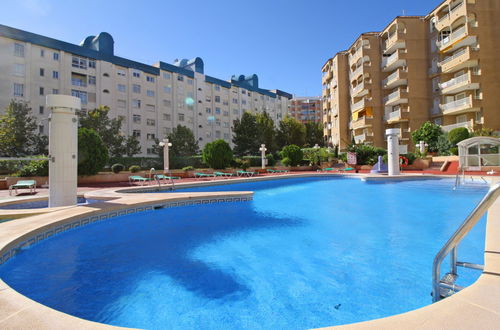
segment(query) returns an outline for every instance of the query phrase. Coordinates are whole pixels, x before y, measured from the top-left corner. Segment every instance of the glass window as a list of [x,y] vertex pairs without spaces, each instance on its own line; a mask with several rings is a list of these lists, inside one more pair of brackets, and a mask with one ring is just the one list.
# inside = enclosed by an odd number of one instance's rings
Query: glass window
[[52,74],[53,79],[58,79],[59,77],[59,75],[58,71],[53,71]]
[[155,82],[155,78],[151,76],[146,76],[147,83],[148,82],[154,83]]
[[44,114],[44,106],[39,106],[39,114]]
[[139,130],[133,130],[133,134],[132,134],[133,136],[138,138],[141,137],[141,131]]
[[77,97],[81,99],[81,103],[83,104],[87,104],[88,99],[87,96],[87,92],[83,91],[76,90],[72,90],[71,93],[72,96]]
[[88,78],[88,84],[91,85],[95,85],[96,83],[96,77],[94,76],[89,75]]
[[87,69],[87,61],[86,59],[74,56],[72,58],[72,67],[84,69]]
[[171,115],[169,114],[163,114],[163,120],[170,121],[171,119]]
[[96,61],[94,60],[89,60],[89,68],[96,68]]
[[24,85],[22,84],[14,83],[13,88],[13,95],[19,97],[23,97],[24,95]]
[[126,85],[122,84],[118,84],[117,87],[118,91],[121,92],[126,92]]
[[171,79],[171,74],[167,72],[164,72],[163,74],[163,78],[166,79]]
[[118,100],[117,103],[118,107],[121,108],[126,108],[126,100]]
[[154,97],[155,96],[155,92],[152,90],[147,90],[147,96]]
[[187,81],[188,85],[193,85],[193,79],[188,79]]
[[171,101],[169,100],[163,100],[163,105],[166,107],[171,107]]
[[39,71],[40,76],[44,77],[42,76],[44,76],[44,71],[45,73],[44,68],[40,68]]
[[119,69],[118,71],[117,69],[117,74],[118,76],[125,77],[126,75],[126,71],[124,70]]
[[133,84],[133,93],[141,93],[141,86],[137,84]]
[[178,114],[178,120],[180,121],[184,121],[185,117],[184,114]]
[[25,66],[24,64],[20,64],[16,63],[15,65],[14,63],[13,74],[13,75],[18,76],[24,76],[25,74]]
[[46,50],[42,49],[40,51],[40,57],[44,57],[45,53],[45,51]]
[[146,106],[146,110],[149,111],[153,111],[154,113],[155,109],[155,106],[151,104],[147,104]]
[[155,120],[153,119],[147,119],[147,125],[150,126],[155,126]]
[[172,92],[172,88],[169,86],[164,86],[163,89],[165,93],[170,93]]
[[215,114],[219,114],[220,116],[221,112],[221,109],[218,107],[216,107],[215,110]]
[[215,100],[214,101],[218,103],[220,103],[220,99],[221,101],[220,96],[215,96]]
[[218,85],[214,85],[215,92],[216,91],[220,91],[220,86]]
[[53,60],[58,61],[59,61],[59,53],[53,53]]
[[40,87],[39,90],[39,95],[44,95],[44,87]]
[[55,95],[59,94],[59,90],[57,89],[52,89],[52,94],[56,94]]
[[139,78],[140,76],[140,72],[138,71],[133,71],[133,77]]
[[135,108],[140,108],[141,106],[141,101],[136,99],[133,99],[132,102],[132,107]]
[[15,43],[14,46],[14,56],[20,57],[24,57],[24,46],[23,44]]
[[140,124],[141,122],[141,115],[134,114],[133,117],[133,123]]
[[147,135],[147,139],[150,140],[155,140],[155,138],[156,138],[154,133],[148,133]]
[[178,81],[184,81],[184,77],[182,75],[178,75],[177,78]]

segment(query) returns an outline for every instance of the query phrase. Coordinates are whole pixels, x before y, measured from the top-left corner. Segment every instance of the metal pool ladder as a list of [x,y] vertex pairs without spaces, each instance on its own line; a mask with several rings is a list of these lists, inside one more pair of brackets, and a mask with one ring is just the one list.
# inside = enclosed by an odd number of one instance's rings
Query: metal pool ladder
[[[457,250],[458,246],[462,240],[478,222],[500,195],[500,182],[493,186],[450,238],[436,255],[434,259],[432,273],[432,283],[433,281],[432,292],[433,302],[436,302],[453,294],[464,288],[455,284],[458,277],[457,268],[459,266],[483,271],[484,265],[458,261],[457,258]],[[450,255],[450,271],[441,278],[441,264],[447,255]]]

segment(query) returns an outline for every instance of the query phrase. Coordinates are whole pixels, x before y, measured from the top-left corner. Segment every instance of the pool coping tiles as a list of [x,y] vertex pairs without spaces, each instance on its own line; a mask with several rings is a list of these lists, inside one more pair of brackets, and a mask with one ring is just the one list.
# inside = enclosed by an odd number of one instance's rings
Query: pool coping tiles
[[[44,213],[1,223],[0,224],[0,264],[4,263],[22,250],[58,234],[97,222],[112,219],[122,215],[158,209],[216,203],[250,201],[253,197],[253,192],[162,193],[152,194],[130,193],[132,191],[143,192],[149,190],[157,191],[156,187],[135,187],[95,191],[84,195],[88,198],[115,198],[106,202],[65,208],[49,209]],[[485,265],[484,272],[475,283],[456,294],[439,302],[405,313],[374,320],[328,328],[351,329],[392,329],[396,328],[415,329],[449,329],[496,328],[500,322],[500,200],[497,200],[490,209],[487,220],[485,251]],[[117,329],[117,327],[81,319],[52,309],[36,302],[22,295],[11,288],[0,279],[0,329],[23,329],[30,328],[43,329],[66,328],[91,329]],[[262,178],[250,178],[221,181],[203,181],[202,186],[221,183],[234,183],[278,179],[277,177],[264,177]],[[405,180],[443,178],[438,176],[413,175],[393,179],[398,181]],[[388,176],[342,175],[368,180],[393,180]],[[317,176],[341,176],[337,174],[280,175],[279,179]],[[190,183],[176,187],[188,187],[194,184]]]

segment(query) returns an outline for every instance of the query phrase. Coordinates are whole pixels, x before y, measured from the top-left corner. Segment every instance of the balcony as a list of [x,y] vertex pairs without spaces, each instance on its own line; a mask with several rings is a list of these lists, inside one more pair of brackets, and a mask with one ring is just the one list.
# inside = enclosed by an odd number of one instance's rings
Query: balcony
[[473,100],[472,95],[468,95],[470,96],[440,105],[440,109],[441,109],[444,115],[459,114],[469,112],[475,112],[480,110],[479,100]]
[[391,89],[399,86],[406,85],[407,85],[407,72],[400,68],[385,79],[382,81],[382,85],[384,89]]
[[372,141],[373,136],[373,132],[365,132],[365,133],[358,135],[354,136],[354,139],[357,144],[362,143],[371,143]]
[[363,99],[355,103],[351,103],[351,112],[353,112],[361,110],[364,108],[365,108],[367,102],[366,98],[363,98]]
[[471,119],[470,121],[462,122],[454,124],[441,126],[441,129],[445,132],[449,132],[454,129],[457,128],[464,127],[471,131],[473,130],[473,120]]
[[408,103],[408,91],[405,89],[401,88],[391,93],[383,99],[383,102],[385,106],[391,106],[404,103]]
[[349,63],[352,64],[354,63],[362,56],[364,47],[365,48],[369,48],[369,41],[367,40],[361,40],[361,45],[359,45],[356,49],[354,53],[349,53],[348,60],[349,58]]
[[408,110],[406,109],[399,108],[399,109],[394,111],[388,112],[386,112],[384,116],[384,120],[389,124],[395,123],[408,120],[407,116]]
[[404,50],[398,49],[397,51],[390,56],[382,59],[382,70],[383,72],[387,72],[392,71],[401,66],[405,66],[406,65],[406,61],[405,57],[406,51]]
[[387,54],[397,49],[404,48],[406,47],[405,40],[404,41],[405,33],[402,31],[398,31],[393,33],[392,33],[384,43],[383,46],[383,52]]
[[453,7],[449,12],[442,16],[436,21],[435,26],[438,31],[440,31],[446,27],[450,25],[458,18],[467,15],[467,6],[463,4],[465,0],[458,4]]
[[472,74],[469,70],[469,72],[449,80],[438,85],[441,90],[441,94],[456,94],[463,91],[468,90],[474,90],[479,89],[479,83],[474,80]]
[[352,121],[352,129],[356,130],[372,126],[373,118],[372,116],[364,116],[358,119],[359,120]]
[[86,87],[87,85],[87,83],[81,79],[77,79],[73,78],[71,80],[72,85],[75,86]]
[[469,46],[475,44],[477,41],[477,37],[469,35],[469,25],[464,25],[451,33],[451,34],[445,37],[441,40],[436,41],[436,44],[440,52],[452,51],[464,46]]
[[368,88],[372,85],[368,82],[362,82],[355,87],[351,89],[351,96],[354,97],[359,97],[367,95],[369,93],[369,89]]
[[468,67],[477,66],[478,63],[476,54],[471,51],[473,50],[469,47],[467,47],[462,49],[454,54],[446,58],[442,61],[437,64],[441,68],[441,72],[446,73],[451,72],[455,72]]
[[322,78],[322,84],[326,85],[328,82],[333,76],[333,72],[329,70],[330,71],[325,72],[325,73]]

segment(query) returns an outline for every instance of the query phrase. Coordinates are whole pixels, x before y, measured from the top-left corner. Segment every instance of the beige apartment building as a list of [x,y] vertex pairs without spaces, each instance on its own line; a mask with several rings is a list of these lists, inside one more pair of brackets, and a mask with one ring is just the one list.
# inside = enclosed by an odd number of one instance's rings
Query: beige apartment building
[[318,123],[322,123],[322,98],[317,96],[315,97],[294,97],[289,101],[288,112],[289,115],[304,124],[310,122]]
[[[457,127],[466,127],[470,130],[485,127],[500,130],[500,111],[496,108],[500,101],[500,61],[495,57],[500,47],[500,25],[494,21],[500,14],[500,3],[496,0],[446,0],[427,16],[398,16],[380,33],[363,33],[347,51],[349,55],[347,71],[349,75],[348,92],[345,87],[337,89],[348,94],[351,100],[346,118],[339,118],[340,127],[336,131],[349,130],[349,141],[354,138],[357,143],[365,143],[386,148],[384,132],[387,128],[400,128],[401,153],[415,149],[410,134],[428,120],[440,124],[445,132]],[[342,140],[329,129],[332,119],[327,115],[331,109],[331,103],[324,102],[325,140],[331,145],[342,145]],[[323,67],[323,96],[325,100],[330,97],[331,65],[332,57]],[[340,108],[338,114],[345,113]]]
[[330,146],[337,145],[340,150],[345,150],[350,142],[350,132],[348,127],[350,120],[350,103],[349,86],[348,59],[348,53],[345,51],[338,53],[332,58],[325,63],[322,69],[322,83],[323,87],[322,92],[323,101],[322,105],[323,109],[323,119],[325,143]]
[[191,128],[201,147],[218,138],[232,143],[232,123],[246,111],[254,113],[266,111],[277,124],[288,113],[288,102],[292,95],[279,90],[269,90],[260,88],[257,75],[236,75],[227,81],[204,74],[204,64],[201,58],[175,60],[171,65],[161,61],[151,66],[114,55],[114,39],[107,33],[87,37],[78,45],[65,42],[6,26],[0,24],[0,111],[4,110],[12,99],[28,101],[39,124],[39,133],[48,134],[48,112],[45,108],[45,99],[47,94],[64,94],[79,97],[82,102],[82,111],[94,109],[101,105],[110,107],[110,117],[123,116],[123,134],[136,136],[141,143],[142,156],[152,155],[156,137],[161,139],[179,124]]
[[432,102],[431,115],[433,121],[442,125],[444,130],[448,131],[456,127],[466,127],[470,129],[485,127],[500,130],[500,62],[498,55],[500,48],[500,25],[498,21],[500,14],[500,2],[496,0],[447,0],[442,3],[426,17],[430,35],[430,63],[429,76],[432,88],[431,98]]

